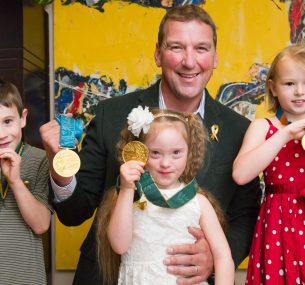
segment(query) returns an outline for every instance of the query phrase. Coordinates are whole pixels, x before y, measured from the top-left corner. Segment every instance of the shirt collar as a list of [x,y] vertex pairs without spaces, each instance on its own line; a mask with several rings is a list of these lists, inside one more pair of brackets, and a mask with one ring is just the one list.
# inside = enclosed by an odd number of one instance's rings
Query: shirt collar
[[[200,119],[204,119],[204,115],[205,97],[205,90],[203,90],[203,91],[200,103],[196,111],[192,113],[196,115],[197,114],[202,118]],[[164,99],[161,88],[161,82],[160,80],[159,89],[159,108],[162,109],[166,109],[166,105],[165,104]]]

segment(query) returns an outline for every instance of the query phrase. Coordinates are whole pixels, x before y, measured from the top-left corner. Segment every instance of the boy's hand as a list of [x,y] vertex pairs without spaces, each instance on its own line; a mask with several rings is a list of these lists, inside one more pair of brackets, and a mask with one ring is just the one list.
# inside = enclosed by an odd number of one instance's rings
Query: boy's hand
[[188,230],[197,240],[195,244],[177,245],[169,247],[167,253],[171,255],[165,258],[164,263],[167,267],[167,270],[170,274],[182,276],[177,278],[177,284],[186,285],[197,284],[205,280],[212,274],[213,270],[213,259],[212,254],[207,241],[204,236],[202,230],[190,227]]
[[5,149],[0,149],[0,163],[2,174],[6,179],[9,185],[12,186],[15,182],[15,184],[21,181],[20,172],[21,157],[13,150],[9,148],[3,148]]

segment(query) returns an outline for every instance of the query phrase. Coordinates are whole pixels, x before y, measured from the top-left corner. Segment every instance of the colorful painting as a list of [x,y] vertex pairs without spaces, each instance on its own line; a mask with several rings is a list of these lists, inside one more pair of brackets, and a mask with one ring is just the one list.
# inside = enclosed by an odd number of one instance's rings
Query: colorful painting
[[[192,4],[196,5],[205,3],[205,0],[125,0],[126,2],[133,3],[147,7],[163,8],[167,9],[173,7],[181,5]],[[103,5],[108,1],[104,0],[61,0],[63,5],[70,5],[76,2],[80,3],[90,8],[94,8],[100,11],[100,12],[104,12]]]
[[[81,118],[86,126],[94,116],[95,108],[99,101],[114,96],[122,96],[131,91],[149,86],[160,76],[160,70],[156,67],[153,56],[156,42],[159,23],[167,8],[182,3],[193,3],[201,5],[212,15],[217,25],[219,64],[208,87],[211,94],[222,103],[251,119],[266,116],[265,95],[265,79],[271,61],[282,48],[294,42],[305,41],[305,1],[295,0],[288,1],[272,0],[242,1],[238,0],[224,1],[220,0],[192,1],[115,1],[79,0],[54,0],[54,7],[55,97],[55,114],[71,112],[77,118]],[[79,248],[87,233],[91,220],[79,227],[65,227],[56,219],[56,269],[75,269],[79,254]]]

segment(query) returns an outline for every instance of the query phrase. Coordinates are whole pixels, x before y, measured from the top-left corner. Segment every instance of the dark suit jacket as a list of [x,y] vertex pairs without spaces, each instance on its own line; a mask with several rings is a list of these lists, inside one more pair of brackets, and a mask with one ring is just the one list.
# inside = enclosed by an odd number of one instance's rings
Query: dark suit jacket
[[[228,240],[231,248],[234,261],[236,266],[248,255],[253,230],[259,207],[260,192],[258,178],[245,186],[239,186],[232,180],[232,165],[241,145],[244,134],[249,124],[248,120],[211,98],[206,89],[204,124],[211,134],[211,126],[216,123],[219,127],[218,140],[209,142],[204,166],[197,176],[198,183],[213,194],[219,201],[227,216],[229,225]],[[105,190],[114,185],[119,172],[119,166],[117,162],[116,146],[120,132],[127,122],[127,117],[131,109],[139,105],[146,106],[158,107],[159,87],[159,81],[152,86],[144,90],[137,91],[123,96],[105,100],[99,104],[96,113],[96,117],[92,120],[80,153],[81,161],[81,168],[76,177],[77,181],[77,186],[72,196],[68,199],[54,206],[60,220],[64,224],[70,226],[77,226],[92,216],[99,204]],[[94,226],[92,226],[81,248],[82,256],[95,261],[96,250],[95,245]]]

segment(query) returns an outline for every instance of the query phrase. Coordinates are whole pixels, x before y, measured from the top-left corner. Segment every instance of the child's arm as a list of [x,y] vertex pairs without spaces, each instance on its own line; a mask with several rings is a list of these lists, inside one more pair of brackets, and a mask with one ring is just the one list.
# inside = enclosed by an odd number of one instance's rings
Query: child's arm
[[253,179],[267,167],[272,161],[283,146],[292,139],[300,139],[305,133],[304,129],[305,127],[305,120],[300,120],[281,128],[272,136],[267,141],[265,139],[269,126],[268,122],[264,119],[255,119],[250,125],[245,135],[242,146],[233,164],[233,177],[237,184],[244,185]]
[[2,172],[5,177],[14,196],[17,204],[19,208],[21,214],[26,224],[32,229],[35,234],[41,234],[47,231],[50,225],[51,215],[50,210],[42,203],[35,198],[29,190],[21,179],[20,175],[20,171],[21,157],[12,149],[7,148],[0,150],[1,168]]
[[215,278],[215,285],[233,285],[235,272],[234,264],[229,246],[214,209],[208,199],[201,194],[197,194],[200,203],[201,213],[200,221],[200,225],[209,244],[213,257],[214,262]]
[[135,187],[135,181],[139,181],[141,175],[144,171],[143,169],[144,165],[142,162],[134,161],[128,161],[121,166],[120,171],[120,191],[117,200],[116,204],[112,212],[110,222],[107,231],[108,237],[112,248],[117,254],[121,254],[125,253],[128,249],[132,240],[133,222],[133,203]]

